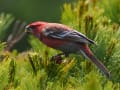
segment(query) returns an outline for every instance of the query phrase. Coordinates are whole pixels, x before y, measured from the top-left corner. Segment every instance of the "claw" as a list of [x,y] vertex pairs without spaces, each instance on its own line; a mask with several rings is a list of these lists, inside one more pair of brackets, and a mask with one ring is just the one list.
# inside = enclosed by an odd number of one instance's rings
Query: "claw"
[[52,56],[51,60],[54,61],[56,62],[54,63],[61,64],[63,59],[62,56],[63,55],[65,54],[61,53],[59,54],[58,54],[54,56]]

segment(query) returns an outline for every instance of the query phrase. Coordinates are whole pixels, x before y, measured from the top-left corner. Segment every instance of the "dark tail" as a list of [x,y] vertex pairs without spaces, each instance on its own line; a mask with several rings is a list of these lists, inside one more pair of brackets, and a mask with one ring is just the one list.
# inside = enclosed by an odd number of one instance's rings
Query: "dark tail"
[[110,77],[110,74],[107,68],[94,56],[92,52],[87,45],[84,45],[82,48],[82,54],[83,54],[91,60],[103,73],[108,77]]

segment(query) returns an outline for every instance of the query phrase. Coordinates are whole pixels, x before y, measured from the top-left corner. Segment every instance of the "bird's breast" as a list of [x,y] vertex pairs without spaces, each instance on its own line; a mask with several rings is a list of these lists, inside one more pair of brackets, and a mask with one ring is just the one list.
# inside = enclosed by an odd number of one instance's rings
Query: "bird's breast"
[[57,39],[44,37],[44,38],[41,39],[42,42],[48,46],[54,48],[56,48],[60,46],[65,44],[66,42],[67,41]]
[[65,53],[75,53],[80,51],[80,47],[79,44],[78,44],[71,42],[57,39],[49,38],[43,38],[42,41],[43,43],[52,48],[63,51]]

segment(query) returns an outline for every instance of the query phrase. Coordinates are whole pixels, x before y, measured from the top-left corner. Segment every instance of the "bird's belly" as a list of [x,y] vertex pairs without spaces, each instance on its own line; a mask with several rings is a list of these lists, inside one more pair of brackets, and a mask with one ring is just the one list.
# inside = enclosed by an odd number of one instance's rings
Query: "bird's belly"
[[67,54],[72,53],[76,53],[80,51],[80,46],[78,44],[74,43],[70,42],[72,43],[68,42],[70,43],[65,43],[65,44],[58,47],[56,48],[59,50],[63,51],[65,53],[69,53]]
[[60,46],[66,43],[66,41],[55,39],[49,38],[45,38],[41,40],[43,41],[42,42],[46,45],[52,48],[55,48]]

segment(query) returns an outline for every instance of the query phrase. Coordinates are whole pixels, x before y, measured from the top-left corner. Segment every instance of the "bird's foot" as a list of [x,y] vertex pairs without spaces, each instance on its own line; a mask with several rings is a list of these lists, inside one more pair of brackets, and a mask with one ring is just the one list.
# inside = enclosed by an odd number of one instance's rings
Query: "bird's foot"
[[65,54],[62,53],[58,54],[54,56],[52,56],[51,61],[53,61],[58,64],[61,64],[63,59],[62,55],[64,55]]

